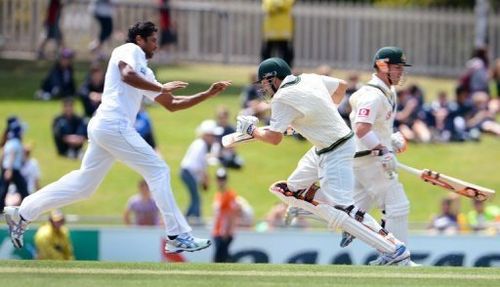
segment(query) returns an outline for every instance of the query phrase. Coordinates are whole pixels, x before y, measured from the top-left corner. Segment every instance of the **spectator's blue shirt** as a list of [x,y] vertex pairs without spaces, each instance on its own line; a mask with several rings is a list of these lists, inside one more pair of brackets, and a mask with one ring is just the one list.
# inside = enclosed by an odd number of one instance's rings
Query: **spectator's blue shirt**
[[140,135],[144,137],[144,136],[152,133],[152,126],[151,121],[148,114],[144,111],[140,111],[137,115],[135,124],[135,128]]
[[[4,147],[4,151],[2,165],[2,169],[13,169],[20,170],[22,166],[24,152],[23,154],[23,146],[21,140],[18,138],[11,138],[5,143]],[[12,155],[14,155],[14,161],[10,162]]]

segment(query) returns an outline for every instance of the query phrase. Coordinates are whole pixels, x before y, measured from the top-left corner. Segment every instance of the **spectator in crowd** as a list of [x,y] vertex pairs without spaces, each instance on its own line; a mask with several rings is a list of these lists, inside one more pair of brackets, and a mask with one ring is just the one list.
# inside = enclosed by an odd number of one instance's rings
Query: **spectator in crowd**
[[201,198],[199,192],[199,186],[201,186],[204,191],[208,190],[209,180],[207,173],[207,167],[208,163],[207,158],[210,152],[212,144],[216,141],[216,136],[221,134],[221,130],[214,120],[204,120],[198,127],[196,131],[197,137],[190,145],[181,163],[181,178],[189,193],[190,197],[190,203],[186,212],[186,217],[191,224],[202,224]]
[[74,56],[74,53],[71,49],[65,48],[61,52],[57,61],[43,82],[40,90],[36,92],[36,97],[43,100],[49,100],[55,98],[65,98],[74,96],[76,92],[72,60]]
[[441,200],[441,209],[439,214],[433,217],[428,227],[428,228],[432,233],[455,234],[459,232],[459,226],[457,214],[453,208],[453,199],[449,198],[445,198]]
[[484,231],[485,232],[492,232],[494,233],[500,230],[500,209],[498,206],[490,205],[485,205],[484,201],[473,200],[473,210],[469,211],[467,215],[467,219],[470,229],[476,232]]
[[7,118],[6,137],[6,141],[3,147],[3,152],[1,166],[0,189],[0,210],[3,210],[5,206],[5,199],[7,195],[10,183],[12,183],[16,186],[17,190],[21,197],[21,200],[28,196],[28,193],[26,181],[21,172],[24,154],[22,140],[22,133],[23,133],[21,121],[15,115]]
[[261,61],[271,57],[280,57],[292,67],[294,58],[293,39],[294,27],[292,11],[295,0],[262,0],[262,8],[264,12],[263,34],[264,36],[261,49]]
[[62,114],[56,117],[53,122],[52,127],[55,144],[59,155],[74,159],[79,158],[83,146],[86,140],[86,128],[82,119],[74,113],[74,102],[72,98],[67,98],[63,100],[63,109]]
[[425,106],[426,112],[426,123],[431,129],[432,127],[434,133],[433,138],[441,142],[446,142],[450,140],[451,134],[451,129],[447,122],[451,109],[451,104],[448,100],[448,94],[444,91],[440,91],[437,96],[437,99],[428,105]]
[[236,197],[236,201],[240,209],[240,217],[238,221],[238,225],[241,227],[252,227],[254,223],[254,210],[253,208],[247,200],[243,197],[239,195]]
[[37,59],[45,59],[45,48],[47,44],[50,40],[55,40],[57,47],[57,51],[60,51],[63,47],[63,35],[60,28],[59,24],[62,12],[63,5],[61,0],[50,0],[49,4],[46,11],[46,17],[44,23],[46,31],[44,38],[40,44],[37,50]]
[[469,86],[469,91],[470,95],[474,94],[474,93],[479,91],[487,93],[489,96],[489,60],[488,51],[486,47],[475,48],[472,58],[467,62],[467,66],[470,71]]
[[152,148],[156,150],[156,146],[157,147],[154,134],[153,129],[152,121],[143,104],[136,117],[136,120],[134,126],[137,131],[140,135]]
[[478,130],[482,132],[489,133],[494,134],[492,135],[500,136],[500,124],[496,120],[496,116],[497,110],[491,110],[493,109],[490,104],[490,100],[488,95],[486,92],[478,91],[472,94],[473,115],[467,120],[467,128],[470,130]]
[[89,9],[90,11],[98,22],[100,27],[100,32],[97,38],[92,41],[89,46],[91,52],[97,55],[101,50],[104,43],[111,37],[113,30],[113,23],[114,5],[112,0],[93,0],[90,5]]
[[235,148],[231,147],[227,148],[222,146],[221,141],[223,136],[233,133],[236,131],[235,127],[231,125],[229,117],[230,113],[228,108],[224,106],[218,106],[216,113],[216,121],[218,126],[223,130],[221,135],[217,137],[218,143],[218,148],[221,150],[217,152],[219,161],[224,167],[229,168],[240,169],[243,165],[243,161],[241,157],[237,154]]
[[63,213],[59,210],[53,210],[49,216],[49,222],[39,227],[34,237],[37,253],[37,259],[42,260],[74,260],[73,248],[68,228],[65,225],[65,219]]
[[216,173],[217,187],[218,192],[215,194],[213,206],[214,208],[214,225],[212,233],[213,235],[215,247],[213,262],[230,262],[229,247],[233,239],[238,220],[240,216],[241,210],[236,199],[237,197],[237,193],[227,185],[227,171],[223,168],[219,168]]
[[264,123],[268,124],[269,120],[270,106],[260,94],[260,92],[255,84],[257,77],[256,73],[252,73],[250,76],[250,83],[244,87],[240,95],[241,99],[241,107],[242,109],[239,114],[242,115],[248,115],[255,116]]
[[472,102],[469,98],[469,94],[467,89],[463,86],[458,86],[455,91],[455,101],[450,107],[450,111],[449,115],[446,120],[447,129],[451,131],[451,135],[450,140],[453,141],[460,142],[468,140],[472,138],[466,125],[466,120],[472,116],[473,111],[473,107]]
[[160,8],[159,10],[160,16],[160,32],[161,30],[160,39],[160,48],[163,52],[160,56],[160,61],[168,63],[171,62],[173,49],[177,41],[177,33],[175,23],[172,19],[171,13],[170,0],[158,0]]
[[[138,194],[135,195],[129,198],[125,211],[123,216],[125,224],[129,225],[134,224],[140,226],[152,226],[160,224],[160,220],[159,211],[154,201],[151,196],[149,188],[145,180],[141,180],[138,184]],[[134,220],[130,219],[133,215]]]
[[38,162],[35,158],[33,158],[31,154],[33,149],[33,145],[24,145],[24,153],[23,164],[21,169],[21,173],[25,179],[27,184],[27,189],[29,194],[33,193],[41,188],[40,182],[40,178],[41,174]]
[[91,64],[89,73],[78,91],[78,95],[82,103],[84,110],[84,116],[89,119],[91,118],[97,109],[101,102],[101,99],[104,87],[105,72],[104,69],[100,63],[95,62]]
[[348,77],[347,82],[347,87],[344,98],[342,100],[338,106],[338,109],[339,113],[349,127],[351,127],[351,123],[349,117],[349,116],[352,110],[350,105],[349,100],[352,94],[358,90],[361,86],[359,78],[359,74],[355,73],[351,73]]
[[398,103],[397,112],[394,125],[404,136],[407,140],[425,143],[431,142],[431,134],[429,129],[425,123],[425,113],[423,106],[424,99],[422,90],[418,86],[414,85],[408,88],[408,89],[398,92]]
[[[32,148],[31,145],[24,145],[24,154],[23,161],[21,169],[21,174],[24,178],[26,182],[28,194],[30,194],[41,188],[40,187],[40,170],[38,162],[36,159],[31,157],[31,152]],[[5,206],[18,206],[22,201],[22,196],[18,191],[16,185],[11,183],[8,189],[7,195],[5,201]]]

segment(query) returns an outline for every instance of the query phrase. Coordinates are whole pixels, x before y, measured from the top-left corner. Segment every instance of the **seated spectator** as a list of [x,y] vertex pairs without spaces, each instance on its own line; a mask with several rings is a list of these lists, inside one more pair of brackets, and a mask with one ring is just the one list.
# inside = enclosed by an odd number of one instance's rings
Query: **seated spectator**
[[222,166],[229,168],[240,169],[243,165],[243,160],[236,152],[234,147],[227,148],[222,146],[221,142],[223,136],[233,133],[236,131],[235,127],[230,124],[229,114],[229,110],[225,106],[221,106],[217,108],[216,117],[216,121],[218,126],[224,130],[221,135],[217,137],[218,145],[218,150],[215,152],[218,154],[218,158]]
[[49,222],[39,227],[34,237],[37,253],[37,259],[42,260],[74,260],[73,248],[70,237],[68,228],[64,226],[65,220],[63,213],[59,210],[55,210],[50,213]]
[[423,108],[423,94],[421,89],[418,86],[414,85],[405,90],[398,92],[398,103],[397,112],[394,125],[404,136],[407,140],[425,143],[431,142],[431,133],[424,121],[425,117],[425,112]]
[[136,117],[135,128],[142,138],[154,149],[156,149],[156,143],[154,135],[153,130],[152,122],[149,115],[145,109],[144,105],[142,105]]
[[86,139],[86,128],[83,120],[74,113],[74,102],[72,98],[63,99],[63,113],[55,118],[52,125],[53,134],[58,154],[70,158],[75,159],[80,157],[82,148]]
[[7,119],[6,132],[6,141],[3,147],[3,153],[1,159],[0,188],[0,210],[3,210],[5,206],[5,201],[11,183],[15,185],[17,190],[21,197],[21,200],[28,196],[27,186],[26,181],[21,172],[24,154],[23,150],[22,139],[23,131],[21,121],[16,116],[12,116]]
[[467,215],[467,220],[470,227],[473,231],[477,232],[482,231],[495,233],[500,230],[500,209],[498,206],[490,205],[486,206],[484,201],[473,200],[473,210],[469,211]]
[[450,113],[451,104],[448,100],[447,93],[444,91],[440,91],[437,96],[437,99],[425,107],[427,115],[426,118],[426,124],[431,128],[433,128],[434,137],[437,141],[446,142],[450,140],[451,134],[451,130],[447,123],[447,119]]
[[453,141],[458,141],[458,142],[470,140],[472,138],[467,128],[466,121],[468,119],[472,116],[473,108],[472,102],[469,98],[468,90],[461,86],[458,86],[455,91],[456,101],[450,104],[450,112],[446,120],[446,129],[451,131],[451,135],[450,140]]
[[237,193],[227,185],[227,172],[223,168],[219,168],[216,173],[217,187],[218,192],[215,195],[213,204],[214,210],[214,224],[212,232],[215,248],[213,259],[213,262],[230,262],[229,247],[234,237],[235,230],[238,224],[238,220],[240,217],[241,210],[236,199],[237,197]]
[[[140,226],[152,226],[160,224],[161,222],[158,209],[154,201],[151,196],[149,188],[145,180],[140,180],[138,186],[138,194],[135,195],[129,198],[125,211],[123,216],[125,224],[129,225],[134,224]],[[132,222],[131,216],[135,219]]]
[[104,86],[105,72],[102,66],[97,63],[91,65],[89,73],[86,78],[84,82],[78,91],[78,95],[82,102],[84,110],[84,116],[87,118],[91,118],[97,109],[101,102],[101,98]]
[[61,51],[59,58],[56,63],[50,71],[46,78],[44,80],[42,84],[41,90],[36,92],[36,97],[43,100],[49,100],[55,98],[63,98],[70,97],[74,96],[76,92],[73,69],[73,65],[72,60],[74,56],[74,52],[71,50],[66,48]]
[[189,193],[190,201],[186,214],[187,219],[192,224],[203,225],[201,206],[201,198],[199,192],[199,186],[201,186],[204,191],[207,191],[209,186],[209,180],[207,172],[207,168],[208,162],[207,158],[211,149],[212,144],[216,143],[216,136],[221,134],[222,130],[216,123],[214,120],[204,120],[198,127],[196,131],[197,137],[190,145],[183,158],[181,164],[181,178]]
[[490,133],[497,136],[500,136],[500,124],[496,120],[496,111],[492,110],[489,105],[490,101],[488,94],[484,92],[476,92],[472,94],[472,103],[473,107],[472,116],[467,119],[467,129],[471,130],[475,129],[485,133]]
[[450,198],[445,198],[441,200],[441,208],[440,213],[432,219],[428,227],[428,228],[432,233],[451,234],[455,234],[459,232],[459,225],[457,216],[456,211],[453,210],[453,200]]

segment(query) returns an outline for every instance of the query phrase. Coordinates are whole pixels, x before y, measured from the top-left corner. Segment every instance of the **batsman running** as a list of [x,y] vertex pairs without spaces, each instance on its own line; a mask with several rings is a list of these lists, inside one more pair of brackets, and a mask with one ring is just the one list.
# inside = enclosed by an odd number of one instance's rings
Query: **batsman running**
[[[350,114],[351,125],[355,133],[356,152],[354,162],[355,187],[354,192],[355,205],[364,210],[370,210],[374,205],[382,211],[382,226],[406,244],[408,239],[408,216],[410,207],[408,199],[396,172],[397,163],[395,153],[400,153],[406,151],[406,141],[400,132],[393,133],[393,125],[396,112],[396,92],[395,88],[400,82],[404,74],[404,67],[409,66],[401,48],[388,46],[379,49],[374,55],[373,64],[375,71],[370,81],[351,96],[350,103],[352,110]],[[354,237],[344,232],[341,247],[347,246]],[[376,265],[383,263],[383,254],[369,264]]]
[[3,210],[9,227],[11,239],[16,248],[23,248],[23,236],[30,222],[49,210],[88,198],[94,193],[116,160],[120,160],[143,176],[163,217],[168,238],[165,248],[167,252],[197,251],[210,246],[210,240],[192,237],[191,228],[177,206],[171,187],[169,167],[135,130],[134,123],[144,96],[155,101],[170,111],[175,111],[189,108],[224,91],[231,83],[226,81],[215,82],[208,90],[189,96],[176,96],[172,93],[187,86],[187,83],[176,81],[162,84],[157,81],[147,62],[153,55],[157,47],[157,27],[151,22],[138,22],[128,30],[128,42],[114,49],[111,55],[106,73],[102,102],[88,126],[89,143],[80,168],[67,174],[55,182],[48,185],[24,199],[20,207],[7,207]]
[[[269,128],[257,128],[257,118],[248,116],[238,116],[237,130],[253,137],[257,140],[276,145],[280,143],[286,130],[290,126],[313,144],[312,148],[303,156],[294,172],[290,176],[286,182],[278,182],[269,190],[288,205],[298,207],[312,213],[326,221],[328,228],[335,230],[339,228],[352,234],[383,254],[381,264],[386,265],[405,265],[410,259],[410,254],[405,245],[377,223],[375,219],[355,206],[353,197],[354,179],[352,166],[355,152],[354,134],[345,123],[335,107],[343,98],[347,85],[345,81],[330,77],[311,74],[292,75],[290,68],[281,58],[269,58],[260,64],[258,70],[258,79],[266,96],[271,97],[271,120]],[[319,181],[321,188],[314,185]]]

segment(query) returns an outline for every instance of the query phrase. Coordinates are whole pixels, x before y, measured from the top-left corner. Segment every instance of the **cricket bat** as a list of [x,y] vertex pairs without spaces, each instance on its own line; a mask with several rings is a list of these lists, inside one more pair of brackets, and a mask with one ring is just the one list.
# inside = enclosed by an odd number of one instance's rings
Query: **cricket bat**
[[461,180],[429,169],[424,169],[422,170],[414,168],[398,162],[398,168],[407,172],[414,175],[418,176],[423,181],[440,187],[463,196],[481,201],[484,201],[491,198],[495,195],[495,190],[484,187]]

